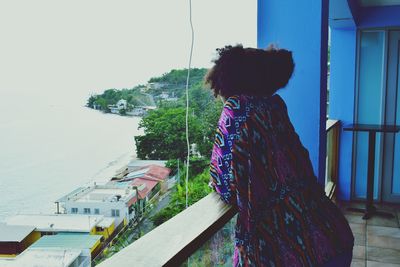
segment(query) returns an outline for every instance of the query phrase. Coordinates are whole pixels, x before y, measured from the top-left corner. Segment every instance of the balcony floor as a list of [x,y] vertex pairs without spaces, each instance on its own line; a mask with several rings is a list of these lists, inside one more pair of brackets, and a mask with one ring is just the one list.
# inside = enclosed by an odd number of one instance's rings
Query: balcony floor
[[350,224],[355,238],[355,244],[353,252],[353,256],[352,267],[400,267],[400,206],[374,205],[380,210],[387,211],[393,214],[395,217],[390,219],[379,216],[375,216],[367,220],[362,220],[362,214],[346,210],[347,207],[355,207],[360,208],[364,207],[364,204],[355,202],[340,203],[342,210]]

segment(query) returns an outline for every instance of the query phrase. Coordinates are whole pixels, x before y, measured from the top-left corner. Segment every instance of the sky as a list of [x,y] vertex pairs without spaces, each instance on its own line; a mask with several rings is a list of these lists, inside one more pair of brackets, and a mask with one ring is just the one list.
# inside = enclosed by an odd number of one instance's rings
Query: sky
[[[149,78],[160,75],[174,68],[187,68],[190,47],[189,4],[188,0],[43,0],[0,0],[0,99],[11,95],[38,96],[59,101],[81,101],[92,93],[98,93],[110,88],[131,88],[136,85],[146,83]],[[256,0],[192,0],[192,13],[195,32],[195,41],[192,65],[196,67],[209,67],[216,48],[229,44],[241,43],[245,46],[256,46]]]

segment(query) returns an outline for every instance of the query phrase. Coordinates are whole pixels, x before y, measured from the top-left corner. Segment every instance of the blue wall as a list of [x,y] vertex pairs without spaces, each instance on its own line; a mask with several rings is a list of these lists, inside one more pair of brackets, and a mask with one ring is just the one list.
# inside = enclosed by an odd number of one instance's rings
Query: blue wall
[[[355,86],[356,68],[356,47],[357,33],[356,29],[336,29],[331,29],[330,74],[329,116],[332,119],[339,119],[343,125],[350,124],[354,121]],[[352,132],[342,131],[341,136],[339,152],[339,168],[338,191],[338,197],[341,199],[349,200],[351,195],[352,159],[352,152],[353,136]]]
[[327,56],[328,16],[328,0],[319,1],[311,0],[300,1],[296,0],[258,0],[258,47],[265,48],[271,43],[275,43],[280,47],[293,51],[294,60],[296,65],[294,74],[287,87],[279,92],[286,102],[289,110],[289,115],[305,147],[309,150],[315,173],[318,175],[319,182],[323,182],[325,178],[326,128],[325,120],[326,116],[326,92]]
[[[337,0],[331,2],[331,12],[330,16],[331,36],[331,60],[329,112],[329,117],[333,119],[340,119],[343,125],[355,122],[355,108],[357,69],[357,34],[358,30],[372,28],[400,26],[400,6],[380,7],[360,7],[357,0]],[[358,153],[358,171],[357,173],[358,181],[352,180],[353,136],[351,132],[341,132],[340,147],[338,193],[339,198],[348,200],[352,197],[362,197],[365,193],[366,166],[367,164],[366,153]],[[355,196],[352,196],[352,186],[355,186]],[[359,137],[359,145],[362,140]],[[374,179],[376,185],[378,179]]]

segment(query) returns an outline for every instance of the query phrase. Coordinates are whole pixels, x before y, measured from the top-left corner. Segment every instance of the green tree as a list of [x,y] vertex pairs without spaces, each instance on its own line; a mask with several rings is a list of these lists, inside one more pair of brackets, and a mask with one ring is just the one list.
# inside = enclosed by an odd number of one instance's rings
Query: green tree
[[223,105],[222,101],[214,100],[208,104],[201,115],[201,123],[202,121],[201,134],[203,139],[202,142],[199,142],[197,148],[200,154],[208,158],[211,156],[211,152],[212,148],[215,138],[215,134],[218,121],[221,114],[222,109]]
[[96,102],[96,104],[100,106],[101,110],[103,110],[105,112],[110,112],[109,108],[108,107],[107,100],[101,97],[98,97],[95,102]]
[[[186,208],[186,188],[185,181],[183,181],[176,186],[176,190],[172,194],[168,206],[161,210],[150,218],[152,220],[153,224],[157,226],[168,220]],[[210,193],[211,189],[208,185],[210,175],[209,174],[209,169],[205,168],[201,173],[196,175],[189,179],[188,186],[188,206],[192,205]]]
[[[135,137],[137,152],[137,156],[142,159],[179,159],[183,160],[187,155],[186,134],[186,124],[185,126],[186,110],[183,108],[172,108],[168,109],[163,108],[148,112],[148,116],[144,117],[139,124],[139,128],[144,128],[144,135]],[[201,124],[198,118],[189,113],[189,137],[191,143],[198,143],[203,141],[201,133]]]
[[96,96],[95,95],[91,95],[87,101],[87,105],[85,106],[92,108],[93,108],[93,104],[95,104],[96,98]]

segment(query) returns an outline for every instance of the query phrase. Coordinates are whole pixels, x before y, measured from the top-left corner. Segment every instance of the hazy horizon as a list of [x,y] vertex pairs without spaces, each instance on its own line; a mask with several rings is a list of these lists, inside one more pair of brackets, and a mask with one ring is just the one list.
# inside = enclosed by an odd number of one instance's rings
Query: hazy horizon
[[[83,107],[91,93],[99,93],[108,88],[129,88],[146,82],[151,77],[160,75],[174,68],[186,68],[190,49],[190,29],[188,19],[188,1],[180,0],[160,1],[150,0],[144,1],[124,0],[108,1],[94,0],[76,1],[39,0],[31,1],[0,1],[0,100],[0,192],[2,196],[0,203],[0,220],[6,216],[19,213],[54,212],[54,200],[74,189],[96,179],[103,179],[119,165],[128,163],[130,157],[135,155],[134,136],[142,133],[137,128],[140,119],[102,113]],[[256,37],[256,4],[242,1],[229,1],[193,0],[193,19],[196,35],[193,57],[193,67],[209,67],[215,48],[229,44],[242,43],[246,46],[254,46]]]
[[[0,2],[0,29],[2,33],[2,41],[0,45],[0,90],[1,96],[30,95],[75,101],[84,100],[92,93],[98,93],[110,88],[131,88],[136,85],[146,83],[149,78],[160,75],[172,69],[187,67],[190,45],[190,35],[188,1],[184,0],[158,1],[153,0],[143,1],[103,1],[95,0],[79,1],[75,0],[67,1],[41,0],[31,1],[12,0]],[[256,46],[256,1],[232,1],[192,0],[193,21],[196,34],[192,67],[209,67],[216,48],[229,44],[241,43],[246,46]]]

